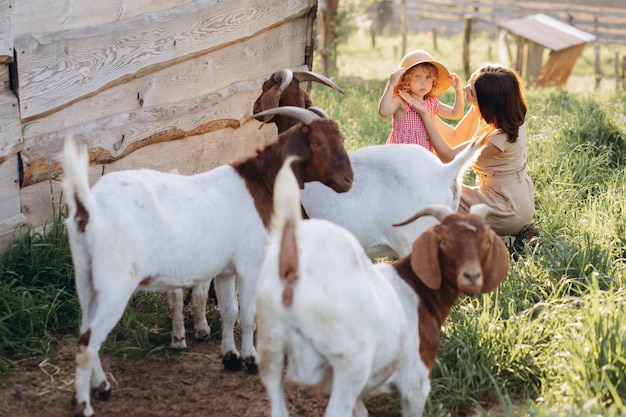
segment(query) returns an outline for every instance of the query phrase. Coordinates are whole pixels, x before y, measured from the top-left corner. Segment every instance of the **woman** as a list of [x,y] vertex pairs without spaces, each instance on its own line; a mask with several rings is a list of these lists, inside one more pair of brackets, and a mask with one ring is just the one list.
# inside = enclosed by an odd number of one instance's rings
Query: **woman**
[[430,123],[425,110],[417,101],[410,103],[422,117],[428,130],[434,149],[443,162],[449,161],[472,140],[483,135],[487,135],[488,141],[472,167],[476,175],[477,186],[463,186],[459,211],[464,213],[468,212],[471,205],[482,203],[489,205],[493,212],[486,217],[489,224],[499,235],[516,235],[526,226],[530,224],[534,213],[534,187],[526,167],[526,130],[524,124],[527,108],[521,79],[514,70],[497,64],[486,64],[472,74],[468,83],[464,88],[465,100],[472,106],[455,128],[438,119]]

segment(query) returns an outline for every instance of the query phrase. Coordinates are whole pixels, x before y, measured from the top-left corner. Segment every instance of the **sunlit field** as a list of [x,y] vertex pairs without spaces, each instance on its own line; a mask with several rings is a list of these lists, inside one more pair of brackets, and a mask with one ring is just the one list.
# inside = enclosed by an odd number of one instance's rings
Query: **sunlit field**
[[[440,352],[433,374],[433,388],[427,410],[429,416],[466,415],[469,408],[478,415],[534,415],[559,416],[626,415],[626,280],[625,269],[626,241],[626,199],[624,173],[626,158],[626,102],[623,93],[615,91],[614,79],[606,80],[599,91],[594,90],[593,51],[589,46],[578,62],[567,86],[563,90],[528,88],[529,165],[536,190],[535,238],[513,253],[509,277],[494,294],[460,300],[445,326]],[[313,87],[313,100],[339,122],[351,148],[384,143],[392,122],[377,115],[377,104],[389,73],[399,63],[401,39],[393,37],[378,37],[375,51],[368,36],[353,36],[339,50],[335,79],[346,91],[345,96],[318,86]],[[462,72],[460,37],[438,38],[439,51],[432,54],[457,74]],[[497,58],[489,55],[494,40],[486,35],[471,40],[472,68]],[[370,410],[381,410],[380,416],[398,416],[398,406],[391,397],[369,401]],[[407,49],[432,49],[432,39],[424,34],[409,37]],[[448,91],[439,98],[451,104],[454,92]],[[604,66],[613,68],[609,58]]]

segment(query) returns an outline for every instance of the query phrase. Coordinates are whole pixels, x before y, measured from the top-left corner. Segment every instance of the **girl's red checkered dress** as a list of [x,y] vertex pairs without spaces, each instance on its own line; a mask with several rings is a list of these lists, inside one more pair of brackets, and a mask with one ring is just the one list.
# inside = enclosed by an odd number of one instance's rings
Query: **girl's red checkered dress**
[[[405,117],[401,120],[397,120],[393,114],[392,119],[392,129],[386,143],[389,144],[417,144],[422,146],[432,152],[432,145],[424,124],[420,116],[405,102]],[[423,102],[431,118],[434,118],[438,110],[439,104],[437,97],[428,97]]]

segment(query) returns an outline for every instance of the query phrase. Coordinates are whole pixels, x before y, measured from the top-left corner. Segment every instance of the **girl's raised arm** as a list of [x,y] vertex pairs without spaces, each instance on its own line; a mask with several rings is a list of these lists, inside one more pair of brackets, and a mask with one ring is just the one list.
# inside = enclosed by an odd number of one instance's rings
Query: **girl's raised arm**
[[394,89],[401,77],[404,72],[404,69],[395,69],[391,74],[384,91],[380,99],[379,103],[378,112],[381,117],[388,117],[394,114],[399,108],[402,103],[402,100],[398,98],[393,96]]

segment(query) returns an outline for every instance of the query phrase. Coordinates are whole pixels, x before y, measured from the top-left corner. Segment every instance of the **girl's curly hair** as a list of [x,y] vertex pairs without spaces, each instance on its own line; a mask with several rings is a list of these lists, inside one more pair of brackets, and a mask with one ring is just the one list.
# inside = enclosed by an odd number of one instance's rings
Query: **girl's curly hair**
[[[436,89],[438,85],[439,73],[437,67],[432,64],[428,62],[424,62],[416,65],[410,68],[403,74],[394,91],[394,95],[396,95],[401,91],[409,92],[410,81],[411,75],[416,69],[420,68],[430,72],[434,79],[431,91]],[[429,92],[425,97],[430,97],[431,93]]]

